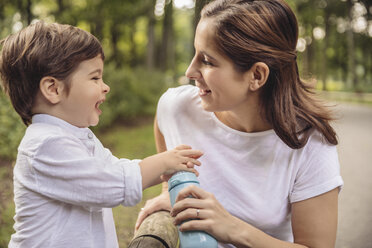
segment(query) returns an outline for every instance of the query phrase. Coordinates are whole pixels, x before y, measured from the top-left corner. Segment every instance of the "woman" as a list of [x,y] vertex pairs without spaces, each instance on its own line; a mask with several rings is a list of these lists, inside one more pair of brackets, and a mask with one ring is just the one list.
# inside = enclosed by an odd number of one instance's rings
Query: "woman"
[[[191,85],[170,89],[159,100],[155,129],[156,142],[159,152],[170,149],[179,143],[188,144],[197,149],[203,150],[205,155],[200,159],[203,165],[199,168],[201,188],[189,187],[181,191],[172,210],[165,184],[161,195],[147,202],[137,221],[137,228],[146,216],[160,209],[171,210],[171,214],[181,231],[204,230],[219,240],[220,247],[334,247],[337,227],[338,192],[343,183],[339,170],[336,133],[329,123],[332,119],[328,110],[313,98],[310,87],[300,80],[296,60],[296,45],[298,37],[298,27],[296,17],[287,4],[281,0],[215,0],[203,8],[195,37],[195,55],[186,73],[187,77],[195,81],[196,87]],[[196,198],[187,198],[190,194]],[[183,223],[186,219],[194,219]]]

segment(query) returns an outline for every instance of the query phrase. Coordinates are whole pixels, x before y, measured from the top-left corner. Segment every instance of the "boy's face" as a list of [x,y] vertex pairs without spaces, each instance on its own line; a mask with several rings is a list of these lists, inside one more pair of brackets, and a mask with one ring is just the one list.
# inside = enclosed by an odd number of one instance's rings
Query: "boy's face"
[[86,60],[80,63],[77,68],[72,74],[70,78],[70,85],[69,94],[64,94],[60,103],[59,110],[63,113],[60,113],[64,120],[78,127],[88,127],[97,125],[99,121],[99,116],[102,112],[98,107],[106,100],[106,95],[110,90],[109,86],[104,83],[102,78],[103,74],[103,61],[100,55],[92,59]]

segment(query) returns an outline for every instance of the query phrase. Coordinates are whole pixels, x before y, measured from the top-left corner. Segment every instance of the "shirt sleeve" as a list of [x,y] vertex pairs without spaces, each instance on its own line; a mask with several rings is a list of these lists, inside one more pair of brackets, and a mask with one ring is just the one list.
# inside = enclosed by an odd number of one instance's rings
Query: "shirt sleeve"
[[142,179],[138,160],[118,159],[113,156],[110,151],[106,149],[105,156],[95,157],[89,154],[87,150],[80,142],[80,140],[65,136],[57,137],[54,136],[47,139],[41,144],[31,159],[32,171],[33,177],[36,183],[30,183],[30,187],[34,186],[34,190],[43,195],[53,199],[76,205],[96,207],[113,207],[120,204],[130,206],[137,204],[142,199]]
[[301,160],[301,164],[297,172],[292,191],[290,195],[290,203],[301,201],[327,192],[343,185],[343,181],[340,172],[340,168],[336,146],[326,143],[323,139],[320,134],[318,134],[313,136],[305,147],[303,156]]
[[171,93],[174,89],[173,88],[169,88],[160,98],[158,102],[157,109],[157,114],[156,112],[157,117],[157,121],[158,127],[161,132],[164,136],[164,124],[167,123],[167,116],[171,115],[170,114],[171,109],[172,105],[172,101],[170,99]]
[[194,95],[196,87],[191,85],[184,85],[174,88],[169,88],[160,98],[158,102],[157,109],[157,121],[159,129],[164,136],[168,129],[176,125],[175,120],[182,115],[186,114],[186,110],[191,103],[191,99]]

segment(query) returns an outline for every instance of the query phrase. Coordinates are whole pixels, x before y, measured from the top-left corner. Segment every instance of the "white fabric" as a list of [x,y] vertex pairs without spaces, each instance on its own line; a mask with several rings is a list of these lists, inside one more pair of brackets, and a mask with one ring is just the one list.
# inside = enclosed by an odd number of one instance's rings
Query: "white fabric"
[[32,124],[28,127],[19,147],[17,159],[14,171],[14,198],[16,207],[15,222],[14,228],[16,232],[11,237],[9,247],[24,247],[28,248],[37,247],[70,247],[109,248],[118,247],[116,232],[111,208],[120,204],[130,206],[137,204],[142,198],[142,179],[138,160],[119,159],[113,156],[109,150],[105,149],[89,128],[79,128],[53,116],[43,114],[33,116]]
[[[241,132],[228,127],[218,120],[214,113],[203,110],[197,88],[190,85],[169,89],[159,100],[157,112],[157,117],[159,128],[165,138],[168,150],[179,144],[186,144],[203,151],[205,155],[201,157],[202,166],[197,168],[200,173],[199,180],[202,188],[213,193],[221,204],[233,215],[256,227],[270,235],[282,240],[293,242],[293,238],[291,226],[291,203],[307,199],[329,191],[344,184],[340,175],[338,156],[336,147],[325,143],[320,134],[314,132],[305,147],[301,149],[292,149],[282,142],[273,130],[254,133]],[[219,244],[219,247],[234,247],[231,245]]]

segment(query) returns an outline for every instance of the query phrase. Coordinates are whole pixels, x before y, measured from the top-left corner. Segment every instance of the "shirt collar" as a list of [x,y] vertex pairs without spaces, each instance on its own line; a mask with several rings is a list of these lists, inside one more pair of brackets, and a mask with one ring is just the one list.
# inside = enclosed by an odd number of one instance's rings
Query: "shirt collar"
[[32,124],[41,123],[43,123],[55,125],[60,127],[66,130],[76,136],[80,139],[93,139],[94,135],[92,131],[88,128],[80,128],[73,125],[57,117],[51,115],[45,114],[34,114],[32,118]]

